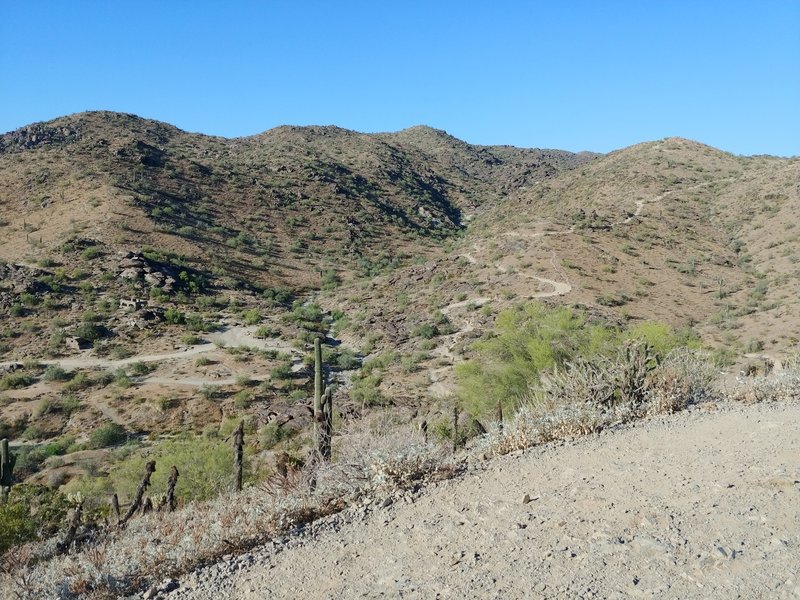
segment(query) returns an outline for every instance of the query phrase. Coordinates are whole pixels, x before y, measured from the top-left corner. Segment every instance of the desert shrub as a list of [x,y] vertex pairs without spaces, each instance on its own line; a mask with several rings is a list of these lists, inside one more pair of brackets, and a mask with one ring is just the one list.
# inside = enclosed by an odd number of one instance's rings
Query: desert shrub
[[303,304],[299,302],[295,302],[292,310],[289,314],[284,316],[285,320],[292,322],[305,329],[312,331],[325,331],[324,322],[324,314],[320,306],[315,303],[309,303]]
[[289,429],[283,428],[276,422],[271,422],[264,426],[259,433],[259,440],[262,448],[266,450],[272,449],[281,442],[292,437],[293,431]]
[[193,331],[206,332],[210,332],[217,329],[217,325],[210,321],[205,320],[200,314],[194,313],[189,315],[185,318],[185,322],[188,328]]
[[292,363],[288,361],[280,364],[271,370],[270,375],[270,379],[278,381],[292,379]]
[[80,399],[76,396],[71,394],[66,394],[62,399],[60,405],[62,410],[68,415],[76,411],[81,407],[81,403]]
[[256,338],[261,339],[271,338],[275,337],[279,337],[280,333],[279,331],[267,325],[260,325],[256,330],[254,334]]
[[74,392],[86,389],[95,384],[95,382],[86,372],[76,372],[68,382],[66,382],[63,389],[68,392]]
[[62,329],[58,329],[52,333],[48,343],[48,350],[52,353],[57,353],[63,348],[66,338],[66,333]]
[[219,396],[220,391],[218,386],[210,385],[202,385],[198,390],[198,394],[206,400],[212,400]]
[[261,322],[262,318],[263,318],[260,312],[256,309],[251,309],[242,313],[243,322],[247,325],[255,325]]
[[28,541],[54,535],[63,527],[69,506],[66,497],[57,491],[40,485],[21,484],[12,488],[8,503],[0,506],[0,555],[10,548]]
[[116,374],[108,371],[102,371],[95,376],[92,381],[93,385],[97,385],[101,387],[105,387],[115,381],[116,377]]
[[424,339],[430,339],[439,335],[438,327],[432,324],[428,323],[423,323],[416,327],[413,332],[413,335],[420,337]]
[[200,337],[194,334],[186,334],[181,337],[181,342],[186,345],[190,346],[199,344],[203,341]]
[[164,313],[164,318],[167,323],[178,325],[179,324],[184,324],[186,321],[186,314],[174,307],[169,307]]
[[293,299],[293,294],[290,290],[283,288],[266,288],[261,294],[268,305],[289,305]]
[[336,357],[335,363],[338,368],[345,370],[351,370],[357,368],[361,364],[360,360],[352,350],[348,348],[342,348]]
[[75,330],[75,335],[88,341],[93,342],[99,339],[103,336],[103,329],[91,321],[83,321]]
[[494,409],[499,399],[506,414],[512,413],[522,399],[528,396],[530,390],[539,387],[542,375],[571,362],[574,368],[597,369],[602,357],[613,362],[623,344],[645,343],[654,362],[661,360],[676,347],[697,347],[698,343],[690,330],[675,330],[667,325],[651,322],[640,323],[625,331],[607,322],[589,319],[585,312],[567,307],[549,308],[539,303],[531,303],[502,312],[498,315],[494,332],[472,345],[477,357],[456,367],[459,396],[465,407],[474,416],[479,417]]
[[497,317],[494,332],[472,346],[478,356],[456,367],[460,398],[467,410],[477,417],[494,408],[499,398],[507,414],[513,411],[521,398],[538,382],[539,374],[571,359],[594,356],[605,350],[618,339],[617,332],[606,324],[590,322],[584,312],[564,307],[550,308],[538,303],[529,303],[500,313]]
[[249,387],[253,385],[254,381],[250,375],[245,373],[240,373],[235,376],[235,381],[238,386],[243,387]]
[[162,411],[166,411],[175,408],[180,405],[180,399],[173,397],[159,396],[156,401],[156,406]]
[[116,346],[111,349],[110,354],[113,359],[120,360],[131,357],[134,354],[132,350],[123,346]]
[[182,437],[157,443],[142,449],[123,447],[128,450],[117,462],[106,477],[94,477],[88,476],[72,482],[67,486],[67,491],[80,493],[95,502],[112,491],[118,493],[122,502],[132,499],[145,470],[145,464],[152,459],[156,462],[156,470],[152,477],[148,494],[155,500],[166,492],[167,483],[172,465],[176,466],[180,474],[175,492],[177,497],[186,500],[207,500],[232,487],[233,452],[223,438],[188,435]]
[[625,339],[644,341],[658,357],[664,357],[676,348],[685,347],[699,350],[700,345],[699,340],[694,332],[687,328],[677,330],[666,324],[652,321],[644,321],[628,328],[623,335]]
[[49,458],[53,456],[60,456],[66,454],[75,441],[74,437],[68,436],[47,443],[33,446],[21,446],[16,449],[17,461],[15,469],[15,476],[19,479],[27,477],[39,471],[43,463]]
[[24,503],[16,500],[15,494],[7,504],[0,504],[0,555],[12,547],[26,542],[35,539],[36,535],[36,529],[35,524],[30,518],[30,508]]
[[130,378],[124,368],[118,368],[113,375],[115,384],[122,388],[129,388],[132,384]]
[[400,354],[395,351],[391,350],[384,353],[364,362],[361,371],[363,375],[368,375],[377,370],[383,369],[390,365],[395,363],[400,360]]
[[104,448],[117,445],[123,443],[128,438],[127,433],[123,427],[116,423],[109,423],[94,430],[90,433],[88,443],[89,447],[95,449]]
[[32,375],[22,372],[5,373],[0,380],[0,391],[23,388],[33,384],[35,379]]
[[366,406],[373,406],[383,404],[384,398],[380,390],[381,377],[376,374],[365,375],[361,373],[353,377],[350,392],[350,396],[353,402]]
[[334,269],[328,269],[323,272],[322,277],[322,289],[327,290],[335,289],[337,287],[341,284],[341,279]]
[[99,257],[103,255],[102,250],[96,246],[92,246],[87,248],[81,253],[81,257],[85,260],[92,260]]
[[235,394],[234,399],[234,406],[238,409],[245,409],[249,407],[253,401],[254,397],[253,393],[247,390],[241,390]]
[[135,376],[144,376],[148,374],[153,371],[155,367],[147,363],[140,361],[131,364],[131,374]]
[[612,357],[600,355],[593,358],[571,361],[542,375],[538,387],[532,390],[523,398],[520,409],[510,423],[489,440],[491,450],[500,454],[554,440],[583,435],[597,431],[611,424],[629,421],[646,415],[680,410],[691,404],[715,397],[716,393],[715,385],[716,373],[712,363],[689,349],[676,349],[661,361],[657,361],[651,349],[643,342],[629,342]]

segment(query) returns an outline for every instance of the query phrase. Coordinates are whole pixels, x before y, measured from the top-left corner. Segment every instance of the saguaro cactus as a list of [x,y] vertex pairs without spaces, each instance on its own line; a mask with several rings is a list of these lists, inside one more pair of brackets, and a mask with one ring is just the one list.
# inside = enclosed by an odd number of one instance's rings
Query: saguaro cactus
[[234,435],[234,449],[235,453],[234,458],[235,482],[235,487],[236,491],[241,491],[243,484],[243,458],[244,436],[244,420],[241,420],[237,429]]
[[331,457],[332,415],[332,389],[325,389],[323,374],[321,340],[317,337],[314,342],[314,434],[317,450],[322,458],[328,461]]
[[6,503],[13,481],[13,471],[16,460],[16,456],[12,455],[9,450],[9,444],[7,439],[3,439],[0,443],[0,502]]

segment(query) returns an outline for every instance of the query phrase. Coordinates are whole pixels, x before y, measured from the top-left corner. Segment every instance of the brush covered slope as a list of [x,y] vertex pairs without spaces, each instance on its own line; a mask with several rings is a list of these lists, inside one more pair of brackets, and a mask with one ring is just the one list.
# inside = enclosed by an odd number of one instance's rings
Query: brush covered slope
[[800,333],[797,266],[800,255],[794,217],[800,212],[799,159],[735,156],[677,137],[641,144],[605,155],[468,144],[427,126],[394,133],[363,134],[334,127],[280,127],[252,137],[229,139],[186,133],[172,126],[123,114],[94,111],[34,124],[0,136],[0,354],[1,434],[23,443],[20,477],[58,487],[84,475],[108,473],[119,458],[113,449],[124,439],[146,446],[181,432],[202,432],[222,440],[243,416],[260,439],[253,477],[274,467],[277,450],[302,458],[310,431],[308,351],[315,336],[325,335],[330,375],[340,382],[335,399],[344,420],[389,411],[399,422],[448,415],[456,388],[453,366],[475,355],[470,343],[490,333],[498,312],[528,300],[572,304],[618,323],[656,320],[680,328],[691,327],[725,365],[745,354],[777,360],[795,349]]

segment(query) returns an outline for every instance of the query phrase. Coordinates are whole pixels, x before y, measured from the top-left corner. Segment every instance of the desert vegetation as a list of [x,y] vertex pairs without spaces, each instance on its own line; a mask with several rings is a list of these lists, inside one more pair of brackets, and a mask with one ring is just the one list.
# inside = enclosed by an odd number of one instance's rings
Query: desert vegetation
[[[791,396],[800,326],[797,311],[796,159],[737,157],[676,137],[604,154],[471,146],[424,126],[392,134],[363,135],[333,127],[282,127],[251,138],[228,140],[185,133],[171,126],[116,113],[85,113],[23,128],[0,137],[0,438],[9,438],[15,462],[9,503],[0,507],[5,580],[28,594],[112,596],[143,589],[153,579],[234,550],[223,533],[234,526],[242,549],[395,487],[414,490],[430,478],[456,476],[463,457],[486,457],[619,426],[627,422],[719,400],[718,371],[743,375],[732,396],[747,403]],[[333,431],[330,462],[315,460],[315,342],[320,344]],[[141,551],[148,531],[157,531],[164,544]],[[112,495],[129,518],[117,518]],[[244,490],[234,499],[237,472]]]

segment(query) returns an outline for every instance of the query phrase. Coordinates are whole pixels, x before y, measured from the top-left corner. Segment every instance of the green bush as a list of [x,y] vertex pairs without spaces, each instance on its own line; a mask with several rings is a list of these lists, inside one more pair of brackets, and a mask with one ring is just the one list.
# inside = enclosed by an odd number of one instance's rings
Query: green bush
[[279,331],[267,325],[260,325],[256,330],[254,334],[256,338],[261,339],[279,337],[280,333]]
[[186,321],[186,315],[182,312],[176,308],[170,306],[164,313],[164,318],[167,323],[174,324],[184,324]]
[[92,260],[99,257],[103,255],[102,250],[96,246],[92,246],[87,248],[81,253],[81,257],[85,260]]
[[476,418],[495,410],[498,399],[507,413],[513,412],[519,401],[538,385],[542,373],[564,365],[569,361],[614,355],[625,340],[637,340],[647,343],[656,359],[661,359],[676,347],[697,347],[697,340],[690,330],[675,330],[668,325],[652,322],[642,322],[625,331],[607,322],[589,319],[584,311],[566,307],[550,308],[538,303],[530,303],[502,312],[498,316],[492,333],[474,344],[475,358],[457,366],[458,394],[466,409]]
[[324,314],[321,308],[318,304],[314,303],[303,304],[299,302],[295,302],[292,312],[283,318],[289,321],[293,322],[307,330],[314,331],[325,331],[324,322]]
[[137,361],[131,365],[131,371],[132,375],[137,376],[145,376],[151,372],[156,368],[146,363],[141,361]]
[[351,370],[356,368],[360,365],[360,361],[353,351],[347,348],[343,348],[338,354],[335,361],[336,365],[341,369],[346,370]]
[[[203,500],[211,498],[230,488],[233,483],[233,453],[228,442],[223,439],[210,439],[206,437],[192,435],[154,444],[143,453],[135,452],[128,456],[111,469],[107,479],[112,489],[118,492],[123,499],[131,499],[141,479],[146,462],[152,460],[156,461],[156,470],[151,479],[151,487],[147,493],[154,497],[165,493],[171,466],[176,466],[180,474],[175,492],[177,497],[186,500]],[[84,484],[88,490],[100,483],[88,481]]]
[[260,432],[259,438],[263,449],[269,450],[275,447],[276,445],[292,436],[292,431],[280,427],[277,422],[271,422],[263,427]]
[[118,368],[114,373],[114,383],[122,388],[129,388],[132,384],[130,379],[124,368]]
[[242,315],[243,320],[246,325],[255,325],[261,322],[262,316],[260,312],[256,309],[252,309],[244,312]]
[[198,394],[206,400],[212,400],[219,396],[219,390],[218,386],[210,385],[202,385],[198,390]]
[[123,443],[127,438],[127,434],[124,428],[120,425],[116,423],[109,423],[92,431],[89,436],[88,444],[90,448],[95,449],[104,448],[117,445]]
[[424,339],[430,339],[439,335],[439,331],[436,326],[428,323],[424,323],[416,327],[413,332],[413,335],[420,337]]
[[234,399],[234,404],[237,409],[245,409],[249,407],[254,400],[254,396],[250,391],[246,390],[241,390],[235,394]]
[[272,369],[270,375],[270,379],[277,381],[283,380],[287,380],[292,378],[292,364],[289,362],[285,362]]
[[15,372],[11,373],[7,373],[0,378],[0,391],[23,388],[33,384],[35,380],[35,378],[29,374],[22,372]]
[[353,378],[350,392],[350,396],[353,402],[361,404],[363,406],[374,406],[384,404],[384,398],[380,390],[381,377],[377,374],[365,375],[360,375]]
[[93,342],[99,339],[103,336],[103,329],[91,321],[85,321],[78,326],[75,331],[75,335],[80,338]]
[[64,390],[68,392],[74,392],[86,389],[94,385],[95,381],[88,375],[84,372],[77,372],[72,377],[64,386]]
[[267,288],[261,293],[268,305],[287,305],[291,303],[293,299],[293,294],[290,290],[283,288]]
[[0,506],[0,556],[11,547],[36,539],[53,536],[63,527],[69,507],[66,497],[57,491],[38,485],[20,484],[12,488],[8,503]]

